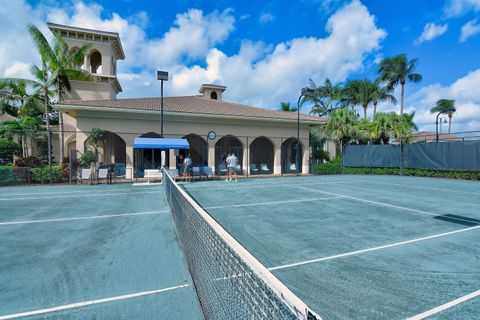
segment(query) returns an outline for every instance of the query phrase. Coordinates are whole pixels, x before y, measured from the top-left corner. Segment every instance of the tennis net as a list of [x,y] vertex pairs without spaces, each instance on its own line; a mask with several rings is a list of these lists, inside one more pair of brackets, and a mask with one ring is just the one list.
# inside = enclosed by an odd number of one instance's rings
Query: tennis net
[[166,196],[171,208],[179,240],[182,247],[200,304],[205,319],[285,319],[320,320],[319,316],[309,309],[307,305],[294,294],[244,248],[180,187],[172,179],[165,169],[163,173]]

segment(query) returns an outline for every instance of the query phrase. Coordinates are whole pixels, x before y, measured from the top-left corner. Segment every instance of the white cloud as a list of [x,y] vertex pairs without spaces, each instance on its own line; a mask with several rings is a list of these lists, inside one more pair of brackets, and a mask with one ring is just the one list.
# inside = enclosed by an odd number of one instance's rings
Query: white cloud
[[259,22],[262,24],[266,24],[274,21],[275,20],[275,16],[273,14],[269,13],[262,13],[259,18]]
[[12,64],[12,65],[5,69],[4,75],[5,77],[16,78],[30,78],[31,76],[30,69],[30,65],[22,62],[17,61]]
[[205,68],[197,65],[190,67],[184,67],[177,71],[172,80],[174,90],[184,92],[196,90],[201,82],[213,82],[225,84],[228,88],[224,96],[236,101],[262,106],[269,106],[278,105],[279,101],[289,101],[294,99],[298,94],[299,89],[305,86],[308,78],[321,79],[328,77],[335,81],[345,80],[348,75],[363,68],[363,61],[366,56],[380,48],[380,42],[386,35],[385,31],[375,26],[375,19],[359,1],[354,0],[331,16],[327,22],[326,29],[329,34],[326,38],[298,38],[275,45],[273,49],[259,59],[252,52],[260,52],[266,50],[262,44],[243,43],[241,49],[238,54],[229,56],[217,49],[212,49],[208,55]]
[[448,28],[448,24],[440,25],[438,25],[434,23],[427,23],[424,27],[422,34],[415,40],[415,43],[419,44],[428,41],[430,41],[442,35],[446,32]]
[[331,16],[326,24],[327,37],[296,38],[281,43],[271,44],[243,40],[239,51],[228,55],[217,47],[229,37],[235,27],[235,19],[231,11],[204,13],[200,10],[192,9],[177,15],[172,27],[159,38],[149,39],[144,29],[149,23],[147,14],[142,13],[131,16],[121,16],[116,13],[106,14],[100,4],[79,2],[71,7],[46,6],[32,8],[20,0],[7,0],[12,5],[8,10],[20,14],[11,20],[8,13],[2,15],[10,19],[5,24],[0,18],[0,26],[6,35],[19,29],[14,38],[0,39],[0,50],[7,48],[8,56],[2,55],[4,51],[0,51],[0,68],[0,76],[9,68],[9,73],[20,72],[25,66],[38,61],[35,50],[29,40],[17,41],[22,38],[30,39],[25,27],[28,22],[33,22],[48,34],[45,22],[49,21],[83,27],[118,32],[122,40],[127,59],[118,63],[118,75],[124,91],[120,97],[138,97],[159,95],[159,85],[155,78],[155,69],[160,68],[170,71],[171,79],[164,88],[167,95],[195,95],[201,83],[212,82],[227,85],[225,99],[261,106],[277,106],[280,101],[289,101],[296,98],[299,89],[305,86],[309,77],[321,82],[328,76],[334,81],[343,81],[353,72],[362,70],[367,57],[373,58],[377,54],[386,32],[376,26],[375,18],[359,0],[354,0]]
[[473,12],[480,12],[480,0],[448,0],[444,8],[444,12],[447,17],[456,17],[464,15],[472,11]]
[[436,84],[425,86],[409,98],[407,104],[407,111],[416,111],[415,121],[421,130],[434,131],[435,115],[430,113],[430,109],[435,106],[437,100],[442,99],[454,99],[456,103],[456,107],[457,111],[454,115],[452,123],[452,132],[456,132],[480,129],[480,92],[477,85],[480,81],[480,68],[475,71],[471,72],[467,75],[457,80],[449,86],[443,86]]
[[475,35],[480,33],[480,24],[476,23],[478,22],[477,18],[468,22],[462,26],[461,31],[460,42],[464,42],[469,38]]

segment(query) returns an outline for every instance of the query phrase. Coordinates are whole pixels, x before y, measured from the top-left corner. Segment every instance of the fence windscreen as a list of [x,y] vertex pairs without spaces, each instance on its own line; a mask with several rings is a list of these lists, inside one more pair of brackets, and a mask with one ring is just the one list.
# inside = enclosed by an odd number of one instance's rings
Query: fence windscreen
[[346,147],[344,154],[344,167],[363,167],[374,168],[378,167],[393,168],[414,168],[444,170],[457,170],[480,171],[480,141],[469,141],[467,142],[450,142],[428,143],[420,143],[400,145],[350,145]]

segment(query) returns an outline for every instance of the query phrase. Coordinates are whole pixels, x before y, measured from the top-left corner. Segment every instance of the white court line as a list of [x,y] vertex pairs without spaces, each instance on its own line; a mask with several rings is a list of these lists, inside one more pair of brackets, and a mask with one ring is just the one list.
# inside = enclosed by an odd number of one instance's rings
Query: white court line
[[363,254],[369,252],[376,251],[409,244],[433,239],[447,236],[451,235],[470,231],[480,229],[480,226],[476,226],[474,227],[466,228],[448,232],[414,239],[404,241],[370,248],[340,254],[316,259],[302,261],[294,263],[277,266],[269,268],[267,269],[271,271],[284,269],[310,264],[341,258],[356,255]]
[[99,219],[117,217],[139,216],[144,215],[150,215],[164,213],[170,213],[169,209],[164,211],[140,212],[136,213],[116,214],[93,216],[72,217],[68,218],[55,218],[51,219],[33,220],[25,220],[5,222],[0,222],[0,226],[5,225],[11,225],[28,224],[39,223],[56,222],[73,221],[78,220]]
[[321,200],[331,200],[340,198],[342,198],[337,196],[335,197],[331,197],[311,198],[303,199],[289,200],[281,201],[263,202],[253,203],[243,204],[229,205],[213,206],[203,208],[205,209],[219,209],[223,208],[240,207],[258,206],[263,205],[270,205],[285,204],[290,203],[307,202],[311,202]]
[[421,320],[445,310],[464,302],[477,297],[480,296],[480,290],[475,291],[469,294],[452,301],[425,312],[409,318],[406,320]]
[[391,185],[405,187],[410,188],[421,189],[439,191],[443,191],[455,193],[472,194],[480,195],[480,192],[468,191],[463,191],[451,189],[438,188],[432,187],[420,186],[416,186],[403,184],[393,183],[388,183],[375,181],[371,181],[365,180],[367,181],[362,181],[364,182],[377,184],[386,185]]
[[[6,193],[0,194],[0,197],[18,196],[33,195],[38,195],[61,194],[82,193],[88,193],[107,192],[122,191],[126,191],[129,189],[125,188],[117,188],[113,189],[100,189],[80,190],[62,191],[52,190],[48,192],[36,192],[14,193]],[[155,188],[154,187],[147,189],[142,189],[145,190],[155,190],[159,188]],[[133,189],[132,192],[136,192],[136,189]]]
[[[363,202],[380,206],[383,206],[398,209],[413,212],[438,217],[443,217],[444,215],[434,213],[426,211],[414,209],[406,207],[389,204],[387,203],[370,200],[355,197],[347,196],[335,193],[313,189],[296,185],[290,185],[290,186],[310,191],[315,192],[332,195],[347,199],[355,200],[356,201]],[[448,219],[456,220],[471,223],[478,224],[478,221],[471,220],[467,219],[464,219],[452,216],[448,216]]]
[[97,193],[77,195],[56,196],[36,197],[24,197],[10,198],[6,198],[4,199],[0,198],[0,201],[21,200],[28,200],[45,199],[62,198],[91,197],[108,196],[129,195],[144,194],[159,193],[163,193],[163,191],[159,190],[160,191],[144,192],[137,192],[131,191],[133,192],[117,193]]
[[[294,185],[298,185],[300,186],[306,183],[297,184],[285,183],[281,183],[259,184],[258,183],[252,184],[240,183],[228,182],[229,189],[232,184],[234,190],[245,188],[263,188],[271,186],[276,187],[289,186]],[[216,189],[224,189],[227,185],[226,181],[224,185],[218,184],[219,185],[206,186],[202,185],[202,186],[198,185],[190,186],[186,184],[182,184],[186,190],[197,189],[207,190]],[[346,183],[353,182],[350,180],[328,180],[330,181],[318,182],[311,183],[309,182],[305,184],[312,185],[332,184],[337,183]],[[354,181],[357,182],[362,182],[360,181]]]
[[31,311],[13,314],[4,315],[0,315],[0,320],[14,319],[24,317],[38,315],[60,311],[77,308],[98,304],[116,301],[129,299],[144,296],[151,295],[174,290],[190,286],[190,284],[180,285],[151,291],[147,291],[118,296],[101,299],[79,302],[71,304],[65,305],[49,308]]

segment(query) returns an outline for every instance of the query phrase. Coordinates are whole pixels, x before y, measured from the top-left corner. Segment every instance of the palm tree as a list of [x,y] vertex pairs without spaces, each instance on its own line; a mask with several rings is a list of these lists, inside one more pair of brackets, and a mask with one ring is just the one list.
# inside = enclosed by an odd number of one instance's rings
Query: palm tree
[[394,104],[398,103],[395,97],[387,87],[381,86],[381,81],[378,80],[373,83],[374,87],[374,89],[372,92],[372,100],[374,108],[373,115],[374,118],[377,112],[377,106],[379,102],[390,102]]
[[295,107],[291,107],[291,104],[288,102],[282,102],[280,103],[281,105],[280,110],[286,112],[296,112],[297,110],[297,108]]
[[[29,25],[28,30],[40,55],[43,62],[51,76],[55,80],[58,102],[62,101],[65,93],[71,90],[70,80],[92,80],[91,74],[84,70],[80,69],[80,66],[88,49],[90,48],[90,44],[86,44],[73,50],[69,50],[68,45],[59,34],[55,34],[53,43],[49,44],[45,37],[36,26]],[[64,139],[63,116],[59,111],[60,143],[60,154],[61,160],[63,163],[64,151]]]
[[35,138],[38,132],[40,127],[40,123],[39,119],[34,117],[28,116],[24,116],[24,117],[10,121],[3,122],[0,127],[0,135],[12,140],[15,136],[20,137],[22,146],[22,155],[24,158],[29,156],[29,151],[28,145]]
[[449,120],[448,134],[452,133],[451,132],[451,125],[453,114],[456,110],[455,105],[455,100],[441,99],[436,102],[436,106],[430,110],[432,114],[433,113],[440,113],[438,112],[446,113],[448,114]]
[[310,112],[312,114],[322,115],[329,110],[340,108],[345,106],[347,102],[343,88],[340,83],[333,85],[330,79],[327,78],[322,86],[317,86],[314,81],[310,79],[308,87],[314,90],[313,95],[307,96],[305,97],[304,102],[310,102],[315,103]]
[[329,114],[327,120],[325,124],[321,130],[326,133],[328,137],[339,141],[341,144],[342,151],[347,143],[356,138],[357,138],[359,131],[358,125],[359,123],[358,116],[355,111],[348,108],[340,108],[340,109],[332,111]]
[[358,105],[362,106],[364,113],[364,117],[366,120],[367,114],[368,105],[374,101],[374,94],[376,89],[374,84],[370,80],[364,79],[366,80],[356,80],[350,81],[346,84],[345,89],[346,94],[348,98],[349,104],[353,106]]
[[395,139],[403,141],[413,136],[414,130],[417,130],[417,126],[415,124],[413,120],[415,113],[399,115],[394,112],[389,112],[385,113],[381,112],[378,112],[373,119],[371,136],[374,140],[374,143],[379,143],[388,144],[391,139]]
[[0,105],[3,111],[13,116],[28,116],[37,117],[42,115],[41,104],[41,100],[38,95],[30,92],[29,84],[28,81],[17,81],[11,78],[2,78],[0,81],[0,89],[2,89],[3,94],[3,98]]
[[401,104],[400,114],[403,114],[404,102],[405,89],[405,85],[407,80],[411,82],[418,82],[422,80],[422,76],[414,71],[419,60],[415,59],[408,60],[406,54],[402,54],[397,56],[386,58],[383,59],[378,66],[379,80],[386,83],[387,90],[393,90],[399,83],[401,86],[401,95],[400,106]]

